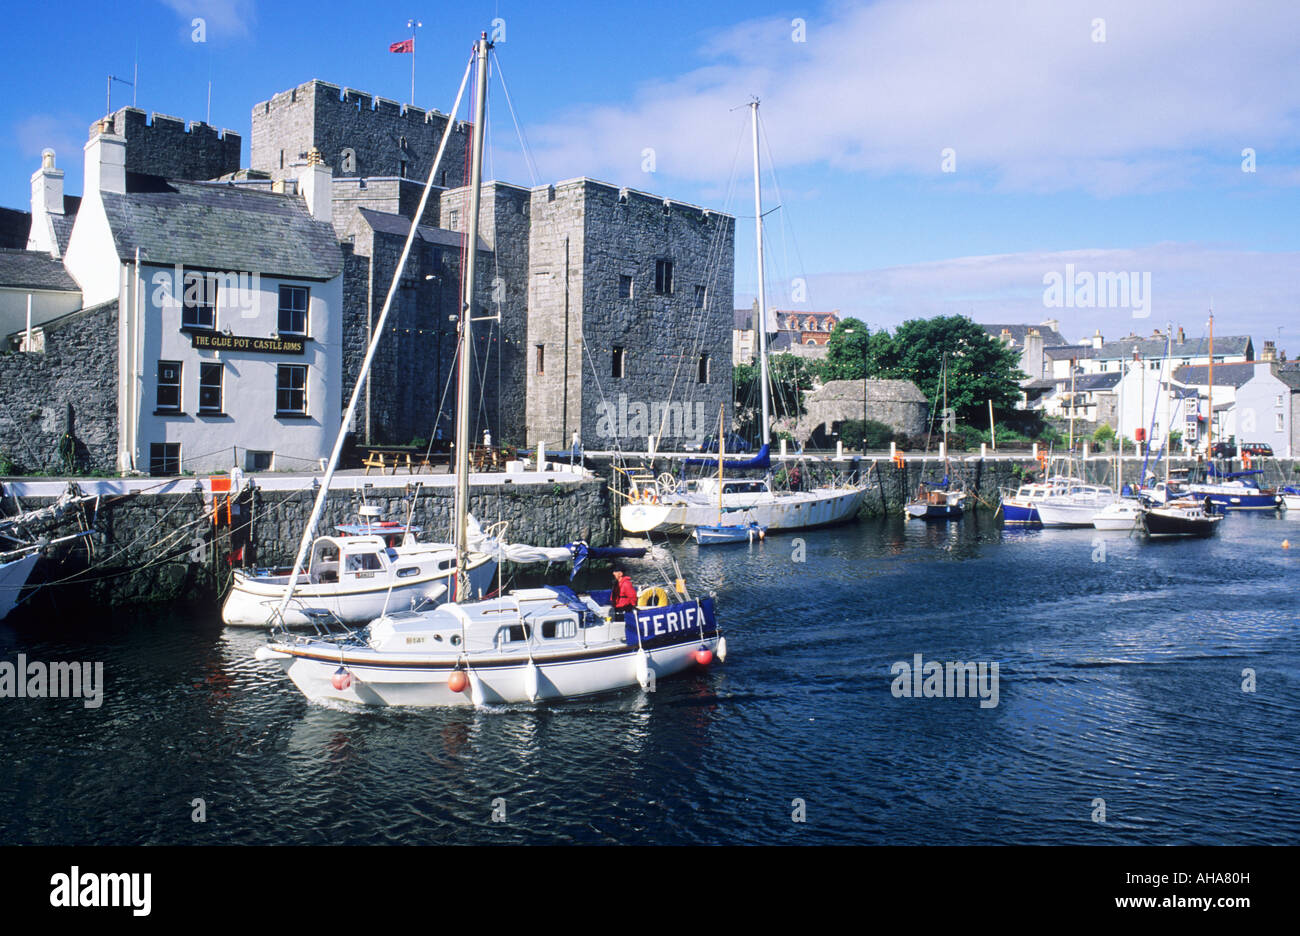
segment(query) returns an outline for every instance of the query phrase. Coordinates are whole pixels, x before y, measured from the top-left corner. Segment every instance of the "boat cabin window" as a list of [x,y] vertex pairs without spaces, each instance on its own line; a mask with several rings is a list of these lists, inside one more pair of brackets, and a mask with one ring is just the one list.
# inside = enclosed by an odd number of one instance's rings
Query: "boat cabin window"
[[346,571],[350,573],[365,571],[377,571],[383,568],[381,561],[376,553],[354,553],[347,556]]
[[500,646],[510,643],[514,643],[527,641],[531,635],[531,625],[525,624],[520,624],[501,627],[497,633],[497,644]]
[[757,481],[749,482],[734,482],[725,484],[723,488],[723,494],[754,493],[760,493],[766,490],[764,483]]
[[572,618],[563,618],[546,620],[541,623],[541,634],[543,639],[563,639],[575,637],[577,632],[577,622]]
[[399,569],[396,574],[397,578],[407,578],[418,574],[420,568],[412,566],[414,567],[407,567]]

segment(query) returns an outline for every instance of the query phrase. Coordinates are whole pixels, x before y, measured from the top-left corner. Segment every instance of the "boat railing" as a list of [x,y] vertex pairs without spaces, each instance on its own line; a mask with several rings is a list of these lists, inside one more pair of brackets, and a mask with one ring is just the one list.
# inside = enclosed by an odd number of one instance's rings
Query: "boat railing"
[[342,621],[335,612],[324,608],[306,606],[299,598],[292,598],[286,605],[306,619],[306,624],[292,630],[280,609],[278,599],[261,603],[271,609],[270,633],[272,637],[300,642],[305,639],[320,639],[338,643],[353,642],[363,642],[357,633],[358,629]]

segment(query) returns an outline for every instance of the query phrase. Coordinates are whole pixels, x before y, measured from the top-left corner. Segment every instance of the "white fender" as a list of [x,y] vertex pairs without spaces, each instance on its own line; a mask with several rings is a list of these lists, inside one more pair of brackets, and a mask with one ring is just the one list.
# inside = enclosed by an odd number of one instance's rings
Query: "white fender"
[[716,657],[719,662],[725,662],[727,651],[726,637],[719,637],[716,646],[715,653]]
[[524,675],[524,690],[530,702],[535,701],[539,694],[539,674],[537,666],[532,659],[530,659]]
[[650,677],[648,656],[643,648],[638,648],[635,665],[635,670],[637,681],[643,690],[648,689],[650,684]]
[[484,702],[484,695],[482,683],[476,672],[471,668],[467,673],[469,691],[472,704],[476,707],[481,707]]

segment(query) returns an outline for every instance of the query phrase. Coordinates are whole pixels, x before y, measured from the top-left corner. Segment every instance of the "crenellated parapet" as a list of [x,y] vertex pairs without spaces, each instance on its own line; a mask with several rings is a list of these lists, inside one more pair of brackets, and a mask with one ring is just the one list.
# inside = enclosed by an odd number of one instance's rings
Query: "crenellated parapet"
[[[294,167],[313,146],[318,149],[336,177],[392,177],[425,180],[449,117],[442,113],[314,79],[256,104],[252,111],[251,166],[276,178],[292,176]],[[457,123],[437,182],[450,188],[463,184],[464,154],[469,138],[469,125]]]
[[222,130],[200,121],[187,122],[176,117],[157,113],[149,114],[135,107],[122,107],[108,118],[96,121],[90,128],[90,137],[102,132],[107,124],[109,131],[126,139],[126,171],[200,182],[240,170],[242,142],[240,134],[228,129]]

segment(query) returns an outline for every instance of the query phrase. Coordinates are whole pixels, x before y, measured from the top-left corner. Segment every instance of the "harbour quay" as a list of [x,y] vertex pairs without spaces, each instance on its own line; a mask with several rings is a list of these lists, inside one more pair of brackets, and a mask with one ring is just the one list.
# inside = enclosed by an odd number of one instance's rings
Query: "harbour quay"
[[[120,607],[186,604],[211,607],[228,588],[233,567],[286,567],[292,565],[320,483],[314,475],[269,474],[247,476],[237,491],[226,490],[230,476],[159,478],[72,478],[6,479],[0,483],[0,513],[36,509],[52,504],[72,486],[82,495],[99,499],[85,503],[81,522],[94,531],[89,537],[47,549],[30,581],[41,585],[13,614],[43,614],[76,606]],[[607,482],[566,466],[565,470],[477,474],[471,478],[470,513],[485,527],[505,523],[505,535],[515,541],[550,547],[581,540],[595,546],[609,544],[616,535]],[[362,503],[379,508],[381,517],[419,527],[421,539],[449,540],[455,478],[444,474],[367,475],[352,471],[336,474],[325,502],[319,530],[356,520]]]

